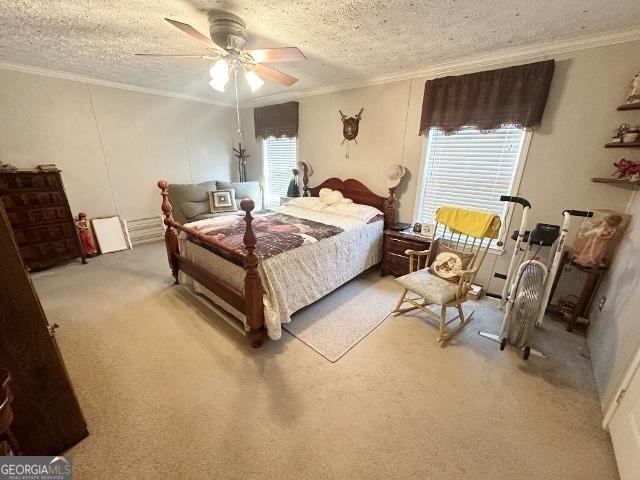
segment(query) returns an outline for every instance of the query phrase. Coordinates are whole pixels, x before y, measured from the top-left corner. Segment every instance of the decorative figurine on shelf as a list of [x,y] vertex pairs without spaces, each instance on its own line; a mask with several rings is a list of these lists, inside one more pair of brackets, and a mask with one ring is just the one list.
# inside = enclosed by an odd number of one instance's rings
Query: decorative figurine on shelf
[[622,216],[614,214],[609,214],[598,224],[585,232],[579,234],[578,239],[587,239],[582,247],[572,258],[574,262],[585,267],[601,266],[603,258],[607,250],[608,245],[610,241],[616,234],[617,228],[622,221]]
[[[340,109],[339,111],[343,125],[343,134],[344,138],[340,145],[345,144],[345,141],[353,141],[357,144],[356,138],[358,134],[359,128],[359,122],[361,118],[362,113],[364,109],[362,107],[360,111],[356,116],[350,117],[346,117]],[[349,143],[347,143],[347,146],[345,158],[349,158]]]
[[640,72],[637,72],[633,77],[629,87],[629,89],[626,100],[626,104],[631,104],[640,103]]
[[616,130],[614,130],[615,135],[612,138],[612,142],[610,143],[623,143],[625,140],[625,135],[627,135],[630,131],[631,133],[631,128],[629,124],[624,123],[618,126]]
[[95,248],[89,227],[86,213],[80,212],[77,219],[76,218],[75,223],[83,250],[87,257],[93,257],[98,255],[97,249]]
[[619,179],[623,179],[632,182],[640,182],[640,163],[625,159],[621,159],[618,163],[613,163],[617,170],[612,174]]
[[300,192],[298,184],[298,179],[299,171],[296,167],[292,169],[293,176],[289,184],[287,191],[287,197],[300,197]]
[[1,162],[0,163],[0,171],[12,171],[17,170],[17,167],[14,166],[7,163]]

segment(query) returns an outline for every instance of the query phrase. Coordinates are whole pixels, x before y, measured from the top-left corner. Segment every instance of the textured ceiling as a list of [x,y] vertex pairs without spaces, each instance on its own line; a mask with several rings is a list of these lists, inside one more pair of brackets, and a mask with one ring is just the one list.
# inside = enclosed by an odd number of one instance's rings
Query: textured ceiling
[[[362,81],[375,76],[416,69],[470,55],[564,39],[640,25],[639,0],[433,0],[271,0],[189,0],[1,0],[0,5],[0,61],[46,68],[214,100],[233,101],[232,93],[217,93],[207,85],[210,62],[196,59],[165,59],[134,57],[136,52],[205,54],[208,50],[165,22],[162,17],[170,17],[191,24],[204,33],[208,32],[205,10],[224,9],[240,15],[247,23],[249,34],[248,48],[284,46],[297,46],[307,55],[308,61],[273,66],[300,79],[291,89],[306,91],[333,85]],[[241,99],[285,92],[285,88],[268,82],[255,94],[251,94],[242,80],[239,84]]]

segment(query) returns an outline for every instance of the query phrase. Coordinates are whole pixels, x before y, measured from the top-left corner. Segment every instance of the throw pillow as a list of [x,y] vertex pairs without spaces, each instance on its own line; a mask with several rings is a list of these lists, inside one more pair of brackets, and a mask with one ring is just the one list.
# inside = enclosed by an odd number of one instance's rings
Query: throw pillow
[[458,283],[460,279],[460,274],[467,269],[475,254],[455,250],[439,242],[438,242],[434,259],[430,266],[429,271],[437,276],[453,283]]
[[341,192],[336,190],[334,190],[327,194],[322,201],[328,205],[333,205],[339,203],[343,198],[343,196]]
[[323,188],[319,190],[318,198],[322,201],[324,202],[326,198],[333,190],[328,188]]
[[247,197],[252,199],[255,204],[254,212],[263,209],[262,200],[262,192],[260,184],[256,181],[240,182],[234,182],[216,181],[217,189],[234,189],[235,193],[236,203],[239,205],[240,200]]
[[209,191],[209,195],[210,209],[211,213],[226,212],[236,212],[238,209],[236,203],[235,194],[234,189],[226,189],[222,190]]

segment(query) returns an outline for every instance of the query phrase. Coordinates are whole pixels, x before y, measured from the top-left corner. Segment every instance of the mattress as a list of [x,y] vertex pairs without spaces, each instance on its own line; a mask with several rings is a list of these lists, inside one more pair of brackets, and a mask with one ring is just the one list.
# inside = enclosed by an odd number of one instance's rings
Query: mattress
[[[264,290],[263,300],[266,332],[273,341],[281,338],[281,324],[291,322],[291,315],[298,310],[313,303],[364,271],[382,261],[383,221],[366,222],[330,213],[285,205],[272,208],[273,211],[337,227],[343,231],[337,234],[313,243],[304,244],[294,249],[283,252],[260,261],[258,268]],[[245,272],[243,268],[188,240],[185,234],[180,234],[181,255],[195,263],[210,270],[240,291],[244,291]],[[184,284],[191,285],[196,292],[204,295],[241,321],[248,328],[245,316],[212,292],[181,271],[179,281]]]

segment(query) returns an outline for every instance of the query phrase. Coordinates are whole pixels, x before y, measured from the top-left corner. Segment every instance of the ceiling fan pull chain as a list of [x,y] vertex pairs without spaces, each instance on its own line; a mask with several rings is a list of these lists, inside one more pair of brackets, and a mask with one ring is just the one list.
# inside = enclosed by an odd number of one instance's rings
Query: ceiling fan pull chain
[[237,86],[237,69],[233,68],[234,80],[234,84],[235,94],[236,106],[237,120],[238,128],[239,142],[242,144],[243,139],[242,134],[240,115],[239,108],[239,104]]

